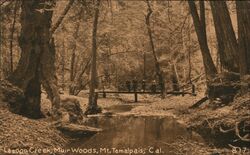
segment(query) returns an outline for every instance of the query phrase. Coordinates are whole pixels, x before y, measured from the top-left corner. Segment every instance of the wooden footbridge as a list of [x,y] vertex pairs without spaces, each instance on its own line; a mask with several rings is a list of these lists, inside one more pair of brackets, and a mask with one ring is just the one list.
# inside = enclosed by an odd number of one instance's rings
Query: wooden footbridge
[[[180,95],[185,96],[183,95],[189,94],[195,96],[196,96],[195,89],[195,87],[192,83],[191,92],[190,91],[189,93],[190,89],[187,89],[185,92],[184,89],[185,86],[179,87],[180,86],[176,87],[173,86],[173,89],[178,88],[177,91],[163,91],[163,87],[164,88],[166,87],[159,84],[158,86],[155,82],[146,84],[145,81],[142,82],[140,88],[139,86],[137,82],[138,81],[133,81],[132,83],[128,81],[126,81],[126,88],[124,89],[119,89],[116,91],[105,90],[103,87],[103,90],[96,91],[96,96],[98,97],[102,95],[103,98],[106,98],[107,94],[133,94],[134,96],[134,101],[137,102],[138,102],[138,94],[143,94],[158,95],[158,94],[163,96],[164,95],[170,94],[173,95]],[[146,86],[150,86],[149,88]]]
[[[152,95],[163,94],[163,93],[162,91],[153,92],[149,91],[108,91],[102,90],[104,91],[98,91],[96,92],[99,97],[100,95],[98,94],[101,94],[103,98],[106,98],[107,96],[107,94],[133,94],[134,96],[134,101],[137,102],[138,102],[138,94],[148,94]],[[195,96],[196,96],[195,91],[192,90],[192,92],[178,91],[171,91],[165,92],[164,94],[180,95],[185,96],[183,95],[189,94]]]

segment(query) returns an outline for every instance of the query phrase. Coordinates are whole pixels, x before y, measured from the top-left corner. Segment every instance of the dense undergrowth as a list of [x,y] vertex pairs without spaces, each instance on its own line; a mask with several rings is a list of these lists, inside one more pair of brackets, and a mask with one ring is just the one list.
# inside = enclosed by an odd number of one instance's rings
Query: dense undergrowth
[[225,106],[220,107],[216,106],[216,103],[211,103],[203,106],[197,109],[190,111],[193,114],[189,115],[185,115],[188,127],[196,131],[201,134],[204,138],[212,141],[216,146],[221,147],[229,147],[233,148],[238,147],[242,148],[249,147],[250,143],[249,139],[250,137],[249,133],[250,107],[250,93],[249,93],[242,96],[236,97],[233,102]]

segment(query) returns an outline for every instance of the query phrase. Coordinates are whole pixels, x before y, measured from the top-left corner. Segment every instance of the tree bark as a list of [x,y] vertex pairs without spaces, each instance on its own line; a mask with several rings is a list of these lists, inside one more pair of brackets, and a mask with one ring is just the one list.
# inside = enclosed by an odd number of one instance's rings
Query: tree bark
[[[192,69],[191,56],[191,51],[190,46],[189,44],[188,51],[188,80],[190,84],[192,84],[191,77]],[[189,42],[190,40],[190,32],[189,34]]]
[[3,37],[2,22],[3,21],[2,16],[2,9],[0,9],[0,79],[2,79],[2,47]]
[[[75,58],[76,54],[75,53],[76,47],[74,47],[72,51],[71,57],[70,68],[70,80],[72,84],[74,81],[74,80],[75,74],[74,76],[75,70],[74,72],[75,68]],[[74,46],[76,46],[75,44]]]
[[[205,19],[199,19],[199,17],[197,9],[194,1],[188,1],[189,6],[193,20],[196,32],[200,47],[203,60],[207,81],[211,81],[212,79],[216,77],[217,71],[210,54],[210,50],[209,50],[207,41],[205,23],[204,25]],[[205,12],[204,7],[201,7],[201,12]],[[205,18],[205,13],[203,13],[202,18]],[[204,1],[200,1],[200,3],[204,3]]]
[[15,2],[15,3],[13,15],[13,17],[14,15],[11,29],[10,40],[10,73],[14,72],[13,71],[13,42],[15,30],[16,21],[16,17],[18,9],[18,1]]
[[229,13],[226,2],[226,1],[221,0],[223,1],[210,1],[211,8],[213,16],[216,34],[218,45],[218,50],[222,67],[229,71],[230,72],[239,72],[238,61],[238,46],[236,38]]
[[23,90],[25,98],[22,108],[22,114],[28,117],[33,118],[39,118],[43,115],[40,108],[41,90],[41,85],[42,83],[52,103],[52,109],[54,113],[59,108],[60,104],[60,99],[57,88],[57,81],[55,73],[55,51],[54,40],[50,36],[51,21],[53,12],[53,1],[43,0],[38,1],[36,0],[23,0],[21,8],[22,8],[21,17],[21,34],[19,40],[21,51],[21,57],[17,67],[13,74],[8,77],[9,81]]
[[[55,45],[54,40],[53,38],[49,38],[49,32],[47,30],[45,38],[47,39],[48,38],[47,42],[44,46],[40,64],[41,64],[42,85],[46,91],[50,100],[52,104],[52,115],[56,120],[59,115],[58,112],[58,110],[60,107],[60,97],[58,89],[56,71],[55,61],[56,57]],[[47,34],[48,32],[48,36]]]
[[178,74],[177,69],[175,64],[172,64],[171,68],[172,66],[172,79],[171,77],[173,87],[173,91],[180,91],[179,77]]
[[73,47],[71,56],[70,69],[70,79],[71,85],[70,83],[69,93],[70,95],[74,95],[74,88],[75,90],[74,82],[76,75],[76,50],[77,46],[76,48],[77,44],[76,46],[77,42],[76,44],[77,40],[79,31],[79,28],[80,24],[78,23],[76,27],[76,31],[75,31],[73,36],[74,36],[75,41]]
[[92,40],[92,49],[91,66],[90,84],[89,96],[88,107],[86,112],[84,113],[89,114],[94,114],[99,112],[97,104],[97,97],[95,91],[97,84],[97,70],[96,66],[97,48],[97,32],[98,24],[99,12],[100,0],[96,0],[95,8],[95,12],[93,25]]
[[[244,92],[246,91],[249,84],[250,68],[250,29],[249,31],[250,23],[250,2],[248,1],[236,1],[237,14],[238,26],[238,33],[239,53],[239,62],[240,72],[242,84],[242,91]],[[247,77],[248,74],[248,79]]]
[[65,43],[63,39],[62,48],[62,55],[61,59],[62,69],[62,89],[65,90],[65,62],[66,64],[65,60],[65,56],[66,58],[65,53]]
[[149,38],[150,43],[152,52],[153,54],[155,64],[156,74],[158,78],[159,83],[161,87],[162,94],[161,94],[163,99],[164,97],[165,99],[165,81],[163,75],[163,73],[160,67],[160,63],[159,63],[155,49],[155,47],[153,39],[152,32],[150,24],[150,17],[153,12],[150,5],[149,0],[145,1],[147,2],[148,9],[148,13],[145,18],[146,20],[146,24],[148,32]]

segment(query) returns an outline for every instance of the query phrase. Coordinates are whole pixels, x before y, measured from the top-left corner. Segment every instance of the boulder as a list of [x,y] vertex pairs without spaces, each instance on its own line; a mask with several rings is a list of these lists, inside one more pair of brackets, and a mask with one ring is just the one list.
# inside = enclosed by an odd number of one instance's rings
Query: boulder
[[233,100],[235,96],[239,91],[240,89],[240,85],[236,85],[221,83],[214,83],[209,85],[207,90],[209,99],[212,100],[216,100],[218,98],[220,99],[222,104],[227,104],[233,101]]
[[83,120],[84,117],[82,116],[84,115],[82,110],[80,106],[80,104],[78,100],[74,98],[66,98],[61,100],[61,106],[59,110],[61,114],[61,122],[75,123],[79,123],[80,124]]
[[0,83],[0,105],[2,106],[6,106],[9,110],[10,111],[17,114],[21,114],[22,113],[22,109],[24,101],[24,95],[23,91],[19,88],[13,85],[9,82],[5,80],[1,80]]

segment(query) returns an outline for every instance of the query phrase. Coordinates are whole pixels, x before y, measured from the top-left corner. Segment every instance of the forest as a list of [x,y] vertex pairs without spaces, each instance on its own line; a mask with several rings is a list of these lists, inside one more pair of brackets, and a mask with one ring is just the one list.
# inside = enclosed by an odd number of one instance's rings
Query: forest
[[161,0],[0,0],[0,154],[133,154],[202,154],[248,154],[250,150],[250,10],[250,1],[246,0],[242,1],[238,0],[231,1],[223,0],[217,1],[189,0],[183,1]]

